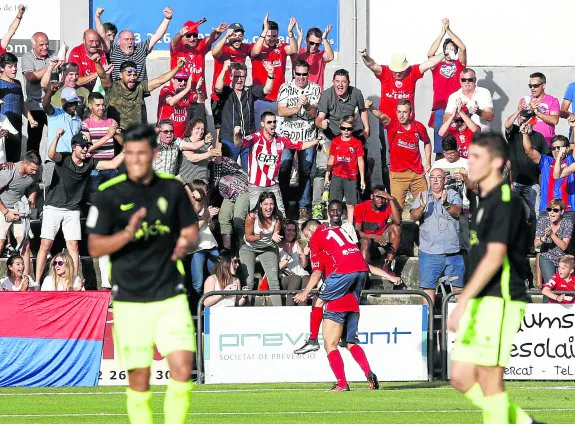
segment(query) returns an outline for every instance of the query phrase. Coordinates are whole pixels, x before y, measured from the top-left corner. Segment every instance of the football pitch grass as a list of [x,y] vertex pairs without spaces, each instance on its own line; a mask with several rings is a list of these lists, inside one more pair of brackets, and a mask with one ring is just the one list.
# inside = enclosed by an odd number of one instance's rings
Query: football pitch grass
[[[351,392],[335,393],[325,392],[331,385],[325,384],[196,385],[192,394],[192,404],[188,423],[331,423],[335,422],[368,423],[481,423],[481,413],[445,382],[431,383],[388,383],[382,383],[382,390],[370,392],[366,383],[351,383]],[[93,388],[29,389],[0,389],[0,423],[99,423],[128,423],[125,404],[125,389],[121,387],[97,387]],[[557,382],[511,382],[507,384],[511,398],[538,420],[548,423],[575,423],[575,382]],[[153,386],[154,422],[163,423],[163,405],[165,386]]]

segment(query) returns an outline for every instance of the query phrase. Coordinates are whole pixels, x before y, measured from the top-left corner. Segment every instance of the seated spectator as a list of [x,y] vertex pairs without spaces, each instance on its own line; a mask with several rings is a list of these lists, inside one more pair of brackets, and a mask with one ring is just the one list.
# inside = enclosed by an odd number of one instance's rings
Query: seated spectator
[[[354,214],[355,230],[359,233],[361,254],[369,264],[372,255],[372,251],[381,248],[385,250],[385,256],[383,268],[390,272],[394,258],[400,243],[401,235],[401,211],[397,200],[388,193],[381,184],[372,188],[371,199],[360,203],[355,209]],[[391,224],[387,223],[391,218]]]
[[558,294],[553,291],[575,291],[575,279],[573,275],[575,267],[575,258],[571,255],[563,255],[558,263],[557,271],[548,282],[543,285],[542,294],[550,299],[548,303],[575,303],[575,299],[574,295]]
[[475,186],[468,176],[469,168],[467,159],[460,157],[457,147],[457,142],[454,136],[447,136],[442,141],[442,146],[444,158],[434,162],[432,169],[440,168],[446,173],[446,187],[450,188],[456,191],[462,199],[462,211],[459,216],[461,249],[467,251],[470,249],[469,237],[470,235],[470,203],[467,194],[467,190],[473,190]]
[[[80,117],[85,118],[87,113],[86,109],[90,92],[87,88],[78,85],[79,66],[73,62],[69,62],[62,65],[62,77],[61,81],[57,83],[58,87],[57,91],[52,94],[51,101],[52,106],[62,108],[61,92],[67,87],[75,89],[79,99],[77,110]],[[43,75],[40,83],[42,88],[46,89],[50,83],[51,76],[60,63],[57,58],[52,57],[48,69]]]
[[[283,239],[279,244],[279,266],[281,274],[280,283],[282,290],[300,290],[306,286],[311,275],[305,269],[308,264],[308,259],[304,250],[300,245],[298,239],[297,224],[290,219],[285,225],[284,231],[285,235]],[[295,306],[293,295],[286,295],[286,306]]]
[[202,286],[204,283],[204,270],[207,268],[208,273],[213,273],[219,254],[217,242],[212,232],[214,225],[212,220],[214,216],[218,214],[219,208],[209,206],[208,189],[208,184],[201,180],[194,180],[191,184],[186,186],[186,190],[191,201],[194,211],[198,217],[198,242],[191,254],[191,268],[193,289],[197,294],[201,294]]
[[[240,290],[241,286],[240,280],[237,276],[237,272],[240,262],[237,256],[228,251],[221,253],[214,270],[213,274],[206,279],[204,285],[204,294],[213,291]],[[224,307],[243,306],[246,302],[246,296],[238,295],[214,295],[204,299],[203,303],[205,307]],[[242,288],[247,290],[247,287]]]
[[81,291],[85,290],[84,286],[84,282],[80,277],[76,275],[76,269],[71,256],[66,252],[61,252],[54,256],[51,262],[49,274],[43,281],[41,289],[43,291]]
[[546,81],[545,75],[539,72],[530,75],[528,86],[530,90],[530,96],[526,96],[519,101],[519,107],[524,110],[530,110],[534,113],[535,121],[532,129],[543,135],[548,145],[550,145],[552,139],[555,134],[555,127],[559,121],[560,108],[558,99],[550,95],[545,93]]
[[420,220],[419,253],[419,270],[420,286],[433,302],[435,301],[435,293],[439,279],[443,276],[448,277],[451,285],[460,288],[464,286],[464,259],[460,252],[459,229],[458,218],[462,210],[462,199],[455,190],[445,188],[446,173],[441,169],[433,169],[430,175],[430,182],[431,190],[422,192],[414,201],[411,207],[410,216],[413,221]]
[[455,103],[455,108],[446,121],[441,126],[438,131],[438,135],[441,137],[445,137],[452,134],[456,139],[457,143],[457,148],[459,156],[466,159],[468,158],[468,151],[473,135],[479,131],[479,127],[472,121],[466,110],[462,107],[462,103],[460,99],[457,99]]
[[[278,275],[279,260],[278,255],[278,244],[282,239],[281,232],[281,222],[276,201],[275,193],[265,191],[260,193],[256,205],[248,214],[245,221],[245,244],[241,246],[239,253],[243,274],[246,278],[246,285],[250,291],[254,289],[255,263],[257,257],[262,265],[270,290],[280,290],[280,285]],[[282,306],[281,296],[275,295],[271,297],[273,306]]]
[[537,224],[535,239],[534,243],[535,247],[540,249],[539,262],[539,266],[543,282],[548,282],[557,271],[560,258],[564,255],[573,234],[573,224],[571,220],[564,218],[565,204],[562,199],[553,199],[547,206],[545,215],[540,215]]
[[185,137],[184,142],[190,145],[201,147],[183,151],[183,156],[179,168],[178,174],[180,178],[184,183],[188,184],[195,180],[201,180],[207,183],[209,179],[209,165],[214,158],[221,157],[221,149],[213,146],[213,136],[205,131],[205,122],[199,118],[193,118],[186,126]]
[[39,290],[39,284],[33,280],[32,277],[24,272],[24,259],[18,255],[8,257],[7,262],[8,275],[0,281],[0,290],[5,291],[20,291]]
[[236,245],[239,246],[243,241],[245,229],[245,219],[249,211],[249,200],[247,175],[238,163],[226,157],[216,157],[211,163],[210,186],[216,187],[223,199],[218,216],[218,219],[224,248],[230,250],[232,247],[232,236],[235,232],[236,240]]
[[340,119],[340,127],[341,134],[332,140],[330,148],[330,155],[328,161],[324,185],[330,189],[329,200],[341,200],[345,197],[347,212],[347,220],[351,222],[353,219],[354,208],[358,201],[357,190],[357,179],[358,173],[360,178],[360,188],[362,192],[366,189],[365,178],[365,172],[364,151],[361,140],[352,135],[354,127],[354,117],[350,115]]

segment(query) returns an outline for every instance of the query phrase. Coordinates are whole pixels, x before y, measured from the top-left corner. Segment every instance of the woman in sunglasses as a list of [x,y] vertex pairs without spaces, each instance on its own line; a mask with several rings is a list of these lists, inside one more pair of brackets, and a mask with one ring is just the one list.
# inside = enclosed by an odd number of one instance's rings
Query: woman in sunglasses
[[52,259],[50,266],[49,275],[44,280],[41,289],[43,291],[77,291],[84,290],[84,281],[78,276],[77,276],[72,258],[68,252],[61,252]]
[[[204,294],[213,291],[238,290],[242,287],[237,275],[237,273],[240,263],[238,256],[229,251],[222,252],[214,271],[214,274],[209,276],[204,283]],[[205,307],[213,307],[215,306],[222,307],[243,306],[246,301],[246,296],[238,295],[213,295],[205,299],[203,303]],[[245,286],[241,289],[245,290],[249,288]]]
[[557,267],[560,259],[565,253],[570,241],[573,230],[573,223],[568,219],[564,219],[565,203],[560,199],[554,199],[549,202],[546,215],[541,214],[537,222],[536,234],[534,243],[535,247],[540,249],[539,262],[539,267],[544,284],[548,282],[557,271]]
[[39,287],[37,283],[28,275],[24,275],[24,261],[21,255],[17,255],[13,256],[10,256],[7,260],[8,275],[0,281],[0,291],[20,291],[37,290]]

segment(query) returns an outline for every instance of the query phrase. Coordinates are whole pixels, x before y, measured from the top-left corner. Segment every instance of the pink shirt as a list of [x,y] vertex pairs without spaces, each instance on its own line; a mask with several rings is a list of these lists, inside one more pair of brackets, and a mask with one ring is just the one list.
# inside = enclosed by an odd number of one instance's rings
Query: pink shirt
[[[550,95],[546,94],[541,98],[538,110],[539,112],[546,115],[551,115],[551,112],[555,112],[559,113],[560,109],[559,103],[558,99]],[[555,134],[555,126],[546,123],[537,117],[537,123],[533,127],[534,130],[542,134],[546,140],[547,144],[550,145],[551,143],[551,139]]]

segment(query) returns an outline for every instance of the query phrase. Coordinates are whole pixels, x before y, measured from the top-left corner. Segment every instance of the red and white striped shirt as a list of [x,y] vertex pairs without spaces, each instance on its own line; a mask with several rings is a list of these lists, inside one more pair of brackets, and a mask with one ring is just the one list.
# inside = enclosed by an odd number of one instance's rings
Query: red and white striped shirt
[[268,187],[278,184],[278,174],[280,169],[282,154],[284,149],[289,149],[302,150],[303,141],[293,142],[289,138],[275,134],[273,140],[269,140],[264,136],[263,129],[243,138],[243,146],[249,149],[249,161],[248,169],[249,183],[261,187]]

